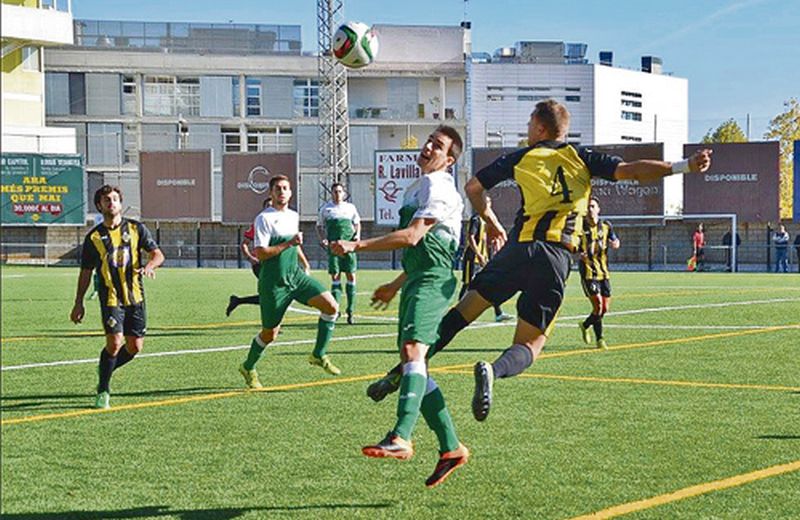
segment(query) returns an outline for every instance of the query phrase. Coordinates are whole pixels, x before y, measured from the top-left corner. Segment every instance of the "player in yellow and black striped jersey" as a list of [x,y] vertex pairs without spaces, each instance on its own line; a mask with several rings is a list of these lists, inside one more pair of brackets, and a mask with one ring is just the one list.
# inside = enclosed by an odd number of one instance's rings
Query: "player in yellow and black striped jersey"
[[[106,336],[106,344],[100,355],[99,368],[99,381],[95,407],[108,409],[110,396],[109,384],[113,371],[127,363],[142,349],[146,323],[142,277],[155,277],[155,270],[164,262],[164,257],[148,229],[140,222],[122,217],[122,195],[119,188],[106,185],[96,191],[94,198],[95,206],[103,214],[103,220],[90,231],[84,240],[76,298],[70,317],[75,324],[80,323],[84,316],[83,297],[90,284],[93,272],[97,273],[100,280],[99,294],[102,320]],[[143,260],[143,252],[148,254],[147,262]]]
[[579,268],[583,290],[592,303],[593,308],[592,312],[583,323],[578,323],[585,343],[590,345],[591,339],[589,327],[593,328],[598,348],[607,348],[607,344],[603,336],[602,317],[609,310],[611,295],[610,273],[608,267],[608,248],[616,249],[620,247],[620,242],[610,222],[599,220],[600,208],[598,199],[591,197],[588,206],[588,213],[580,240],[579,250],[580,258]]
[[[587,209],[592,177],[600,177],[612,181],[630,179],[645,183],[654,182],[670,174],[707,171],[711,163],[711,149],[698,150],[689,159],[672,163],[656,160],[642,160],[626,163],[619,158],[596,152],[589,147],[576,147],[566,142],[570,116],[565,106],[551,99],[537,103],[528,123],[528,147],[501,157],[475,175],[464,188],[473,207],[485,222],[490,240],[499,252],[473,280],[468,291],[455,307],[446,314],[439,326],[439,338],[430,353],[441,350],[464,328],[493,304],[501,304],[521,291],[517,304],[518,319],[512,345],[493,363],[479,362],[474,367],[476,385],[472,404],[473,414],[479,422],[487,417],[491,405],[494,379],[517,375],[532,364],[543,348],[563,299],[564,289],[570,266],[571,254],[577,251]],[[508,236],[493,211],[485,202],[486,193],[494,186],[505,181],[515,181],[521,192],[521,206],[513,229]],[[367,393],[374,400],[379,400],[392,390],[387,383],[392,376],[388,375],[368,387]]]

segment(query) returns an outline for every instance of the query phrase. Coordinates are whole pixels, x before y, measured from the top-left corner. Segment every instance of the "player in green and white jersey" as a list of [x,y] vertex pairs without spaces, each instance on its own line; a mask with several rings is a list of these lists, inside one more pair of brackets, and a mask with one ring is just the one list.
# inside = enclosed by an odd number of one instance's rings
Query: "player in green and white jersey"
[[366,240],[332,242],[331,249],[337,256],[358,251],[384,251],[403,249],[403,273],[393,281],[378,288],[373,295],[373,304],[384,307],[402,287],[399,311],[399,332],[397,340],[402,366],[396,425],[378,444],[363,447],[362,451],[367,457],[407,459],[413,455],[412,432],[421,413],[438,438],[441,456],[426,485],[431,488],[441,483],[458,467],[468,462],[469,451],[458,439],[441,391],[427,370],[426,352],[437,340],[439,323],[455,292],[457,283],[452,271],[454,256],[458,245],[464,206],[448,168],[456,162],[462,150],[462,141],[456,130],[447,126],[440,126],[429,137],[417,161],[423,175],[406,190],[400,212],[400,229],[383,236]]
[[338,375],[341,371],[332,364],[326,350],[332,336],[338,311],[338,304],[330,292],[325,290],[322,284],[308,275],[298,264],[298,251],[303,240],[299,228],[299,215],[288,207],[292,192],[288,176],[276,175],[269,180],[272,206],[264,209],[255,219],[254,255],[261,261],[258,287],[262,327],[261,332],[253,338],[247,358],[239,369],[248,387],[258,388],[262,387],[255,368],[267,345],[277,337],[282,319],[291,302],[295,300],[318,309],[320,313],[315,347],[309,358],[309,363],[321,367],[330,374]]
[[[346,192],[342,184],[334,183],[331,187],[332,201],[323,205],[320,211],[317,226],[317,232],[323,247],[328,248],[330,242],[340,240],[359,241],[361,227],[359,214],[356,208],[352,203],[345,201]],[[357,260],[355,253],[350,253],[340,257],[333,254],[328,250],[328,271],[332,279],[332,285],[331,292],[339,303],[342,294],[341,273],[345,273],[347,282],[346,287],[347,304],[346,311],[348,324],[353,324],[353,314],[355,305]]]

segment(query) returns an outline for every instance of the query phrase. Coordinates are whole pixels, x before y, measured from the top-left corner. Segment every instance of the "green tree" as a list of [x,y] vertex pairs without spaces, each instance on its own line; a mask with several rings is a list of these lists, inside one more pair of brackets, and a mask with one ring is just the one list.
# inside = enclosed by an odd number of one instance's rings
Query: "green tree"
[[791,98],[784,103],[785,111],[772,119],[763,138],[770,140],[778,140],[780,144],[780,210],[781,218],[791,218],[792,212],[793,168],[793,142],[800,139],[800,104],[797,98]]
[[732,118],[719,125],[715,130],[709,129],[705,136],[702,138],[701,142],[705,144],[718,143],[733,143],[748,142],[747,136],[746,136],[736,121]]

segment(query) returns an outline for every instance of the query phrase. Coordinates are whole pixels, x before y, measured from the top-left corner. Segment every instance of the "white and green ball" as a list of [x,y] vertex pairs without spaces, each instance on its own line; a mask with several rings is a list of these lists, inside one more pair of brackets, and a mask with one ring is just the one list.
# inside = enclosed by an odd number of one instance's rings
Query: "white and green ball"
[[338,61],[349,68],[363,68],[373,62],[378,52],[379,45],[377,36],[374,30],[365,24],[358,22],[347,22],[339,27],[334,36],[332,52]]

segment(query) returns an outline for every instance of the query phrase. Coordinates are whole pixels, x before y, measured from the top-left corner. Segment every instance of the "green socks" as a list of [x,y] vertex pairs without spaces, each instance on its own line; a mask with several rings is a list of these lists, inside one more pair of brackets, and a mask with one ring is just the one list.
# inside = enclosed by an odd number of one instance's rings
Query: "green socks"
[[315,346],[312,354],[319,359],[326,354],[327,348],[333,334],[335,323],[336,315],[329,315],[320,313],[320,317],[318,321],[318,326]]
[[333,281],[331,287],[331,292],[333,296],[337,303],[339,303],[342,295],[342,291],[341,282],[339,281]]
[[347,282],[346,287],[347,305],[346,312],[348,315],[353,314],[354,310],[355,301],[356,295],[356,284],[353,282]]
[[256,335],[252,341],[248,355],[243,365],[246,370],[253,370],[256,364],[261,358],[266,347],[266,344],[261,339],[259,335]]
[[393,429],[394,433],[406,440],[411,441],[412,433],[420,414],[420,409],[427,385],[427,369],[425,361],[406,362],[403,366],[403,375],[401,379],[397,411],[397,423]]
[[440,447],[440,453],[452,451],[458,448],[459,444],[452,418],[447,407],[442,393],[435,381],[429,377],[427,381],[426,393],[421,404],[421,412],[427,424],[436,435],[438,439]]

